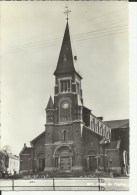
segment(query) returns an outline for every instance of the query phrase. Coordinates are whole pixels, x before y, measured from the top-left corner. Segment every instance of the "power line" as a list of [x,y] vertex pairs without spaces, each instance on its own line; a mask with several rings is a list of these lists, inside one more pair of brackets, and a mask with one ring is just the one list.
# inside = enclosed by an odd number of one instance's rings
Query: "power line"
[[129,31],[120,31],[122,32],[113,33],[100,36],[94,36],[96,37],[92,36],[94,37],[89,37],[88,39],[84,39],[76,40],[77,41],[81,41],[88,40],[94,38],[101,38],[107,36],[119,34],[123,33],[127,33]]
[[[44,47],[44,48],[47,47],[57,46],[54,42],[53,44],[47,45],[42,45],[44,46],[40,45],[36,47],[28,48],[28,50],[24,48],[25,49],[22,48],[18,49],[14,49],[12,53],[12,51],[10,52],[7,51],[7,53],[6,52],[2,54],[8,54],[15,53],[20,53],[24,52],[24,53],[28,52],[29,49],[29,51],[33,50]],[[1,54],[0,53],[0,55],[1,55]]]
[[[101,35],[101,34],[117,30],[122,30],[127,27],[125,26],[127,25],[122,25],[120,26],[116,26],[116,29],[115,27],[100,29],[92,31],[85,33],[77,34],[72,36],[72,38],[77,39],[82,38],[80,37],[85,37],[93,35]],[[33,42],[33,45],[32,43],[28,44],[30,43],[26,44],[23,44],[23,46],[19,46],[14,48],[15,47],[5,50],[5,52],[8,51],[17,50],[24,49],[26,48],[27,50],[29,46],[29,48],[34,47],[36,47],[41,45],[41,46],[46,44],[47,46],[53,43],[54,45],[54,42],[59,42],[60,38],[56,38],[54,39],[48,40],[37,42]]]
[[[50,43],[51,42],[58,41],[62,38],[56,38],[52,39],[46,40],[35,42],[34,42],[23,44],[20,46],[13,47],[14,50],[14,48],[20,48],[21,47],[22,48],[28,46],[35,45],[39,44],[37,45],[41,44]],[[115,28],[120,28],[124,26],[126,27],[126,25],[120,25],[122,26],[117,26],[113,27],[100,29],[91,31],[89,32],[78,34],[72,35],[72,37],[83,36],[87,34],[98,32],[97,33],[100,31],[108,31],[106,30],[111,29],[117,27]],[[115,29],[113,30],[117,30],[119,29]],[[10,49],[11,49],[13,48],[11,47]]]
[[[118,29],[114,29],[115,27],[111,27],[109,28],[105,28],[91,31],[84,33],[73,35],[73,37],[78,36],[83,36],[84,34],[88,35],[87,34],[95,33],[94,32],[107,31],[108,29],[112,30],[110,29],[115,30],[120,30]],[[121,27],[124,28],[122,27],[127,27],[127,25],[119,25],[121,26],[116,26],[116,27],[121,28]]]
[[[122,32],[117,32],[109,34],[107,34],[99,36],[95,36],[95,35],[90,37],[86,39],[81,39],[75,41],[83,41],[88,40],[94,38],[92,39],[97,38],[99,38],[109,36],[123,33],[127,33],[127,31],[120,31]],[[28,50],[22,50],[18,51],[20,50],[16,50],[12,52],[8,52],[4,54],[17,53],[24,52],[28,52]],[[38,45],[40,46],[36,48],[46,47],[55,46],[56,46],[55,42],[54,44],[48,45],[42,45],[44,46],[40,45]],[[37,49],[33,47],[34,48],[29,49],[29,51],[34,50],[32,49]]]

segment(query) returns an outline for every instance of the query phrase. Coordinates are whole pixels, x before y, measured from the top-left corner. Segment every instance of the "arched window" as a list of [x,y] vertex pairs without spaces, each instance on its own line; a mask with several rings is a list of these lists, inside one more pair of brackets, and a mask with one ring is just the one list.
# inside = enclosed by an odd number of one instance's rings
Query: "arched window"
[[106,139],[106,125],[103,129],[103,135]]
[[93,127],[93,131],[95,131],[95,119],[94,117],[92,121]]
[[67,130],[64,130],[63,133],[63,141],[67,141],[68,139],[68,134]]
[[99,122],[98,120],[96,124],[97,132],[98,134],[99,132]]
[[76,89],[78,94],[80,94],[80,83],[76,82]]
[[91,128],[93,131],[93,122],[91,120]]
[[71,108],[70,101],[66,100],[63,100],[60,104],[60,121],[63,122],[70,121],[71,120],[71,116],[70,112]]
[[64,79],[60,81],[60,92],[63,93],[70,92],[71,90],[71,80],[69,79]]
[[107,129],[106,134],[106,138],[109,139],[109,129]]
[[103,125],[101,123],[100,130],[100,134],[103,135]]

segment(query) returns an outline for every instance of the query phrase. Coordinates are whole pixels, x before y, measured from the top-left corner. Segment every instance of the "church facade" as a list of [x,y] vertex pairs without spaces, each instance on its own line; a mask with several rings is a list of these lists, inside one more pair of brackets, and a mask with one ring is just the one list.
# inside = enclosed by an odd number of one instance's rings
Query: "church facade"
[[[83,96],[82,92],[81,83],[82,78],[80,74],[76,71],[75,67],[75,63],[76,57],[73,56],[70,37],[68,20],[66,26],[66,27],[58,61],[56,69],[54,73],[55,78],[54,95],[54,100],[50,96],[46,109],[46,118],[45,131],[43,132],[30,142],[32,147],[27,147],[25,143],[20,155],[20,171],[25,173],[26,172],[45,172],[52,173],[67,172],[65,173],[73,172],[77,172],[101,170],[106,171],[110,170],[110,168],[117,172],[121,172],[121,156],[119,148],[120,148],[120,140],[115,141],[115,145],[111,140],[111,127],[104,122],[102,117],[97,117],[92,113],[90,109],[84,106]],[[114,164],[111,160],[113,154],[115,161]]]

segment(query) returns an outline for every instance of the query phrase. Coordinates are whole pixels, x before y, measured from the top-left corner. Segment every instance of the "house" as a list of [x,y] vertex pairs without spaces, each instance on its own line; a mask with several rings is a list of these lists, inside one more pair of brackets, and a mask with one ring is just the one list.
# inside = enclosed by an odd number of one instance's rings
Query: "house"
[[19,174],[19,165],[20,167],[19,157],[10,153],[8,153],[7,156],[8,157],[7,170],[8,174],[12,175],[15,174]]
[[15,174],[19,174],[19,165],[20,165],[19,161],[19,157],[10,153],[5,152],[7,151],[1,150],[0,151],[0,169],[1,175],[2,177],[2,173],[6,172],[11,175]]

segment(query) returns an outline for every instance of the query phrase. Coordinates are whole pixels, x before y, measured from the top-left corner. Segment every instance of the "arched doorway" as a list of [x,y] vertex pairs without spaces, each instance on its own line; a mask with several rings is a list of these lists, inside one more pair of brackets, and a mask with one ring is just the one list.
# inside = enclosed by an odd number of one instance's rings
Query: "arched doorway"
[[44,171],[45,165],[45,158],[44,153],[39,153],[37,157],[38,163],[38,170],[40,171]]
[[96,151],[92,150],[90,150],[89,152],[88,150],[87,157],[87,165],[89,170],[94,171],[96,168],[97,170],[97,158]]
[[56,169],[60,171],[65,172],[71,171],[72,165],[72,152],[70,148],[66,146],[61,146],[63,147],[58,148],[56,152],[55,150],[55,165]]
[[62,171],[66,171],[71,170],[71,164],[70,153],[68,151],[64,150],[65,151],[61,151],[60,154],[60,170]]

